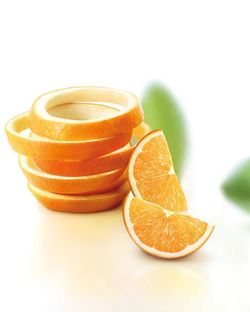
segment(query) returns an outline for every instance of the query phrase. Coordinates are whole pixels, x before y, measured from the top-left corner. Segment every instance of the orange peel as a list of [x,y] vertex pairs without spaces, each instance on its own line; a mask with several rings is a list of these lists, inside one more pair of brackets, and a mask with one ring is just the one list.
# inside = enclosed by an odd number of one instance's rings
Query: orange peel
[[54,193],[63,194],[81,194],[85,193],[86,194],[90,192],[94,193],[98,193],[109,190],[114,188],[113,184],[122,174],[124,170],[120,169],[96,175],[83,176],[79,177],[65,177],[57,175],[52,175],[40,170],[33,160],[33,159],[23,155],[19,155],[19,164],[24,174],[30,183],[35,186],[43,190]]
[[[143,118],[143,113],[137,97],[131,93],[122,90],[100,87],[73,87],[54,91],[46,93],[37,98],[33,104],[30,115],[30,127],[33,132],[40,136],[58,140],[83,140],[97,138],[102,138],[116,136],[120,134],[130,132],[142,122]],[[50,113],[50,110],[59,106],[71,104],[94,104],[98,105],[98,103],[104,106],[112,107],[116,108],[118,112],[111,116],[106,116],[102,118],[97,118],[81,120],[64,118],[58,117]]]
[[[39,158],[35,159],[36,164],[44,171],[53,174],[65,176],[77,176],[97,174],[110,171],[121,168],[125,168],[127,166],[132,153],[134,150],[135,146],[128,145],[120,149],[111,153],[98,157],[93,158],[88,160],[76,160],[72,161],[68,160],[47,160]],[[142,122],[139,126],[134,129],[132,135],[132,140],[136,139],[139,140],[143,138],[150,131],[150,127],[146,123]]]
[[33,138],[22,135],[22,132],[28,129],[29,125],[29,112],[16,116],[7,123],[5,128],[8,139],[11,146],[14,150],[21,154],[34,158],[55,159],[53,160],[63,159],[63,160],[67,159],[72,160],[79,159],[84,160],[106,154],[116,150],[128,144],[131,138],[132,133],[125,133],[115,136],[96,140],[76,141],[59,141],[37,136]]
[[51,210],[64,212],[85,213],[102,211],[107,210],[114,208],[120,204],[129,191],[129,186],[127,182],[118,188],[109,192],[100,194],[92,195],[79,195],[75,196],[71,195],[65,195],[57,194],[45,191],[38,188],[31,184],[27,184],[30,190],[34,196],[42,205]]

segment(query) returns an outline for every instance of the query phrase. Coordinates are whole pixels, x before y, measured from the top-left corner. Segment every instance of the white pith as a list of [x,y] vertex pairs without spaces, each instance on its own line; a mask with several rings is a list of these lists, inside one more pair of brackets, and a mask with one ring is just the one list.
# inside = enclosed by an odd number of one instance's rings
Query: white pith
[[[97,122],[101,120],[107,120],[112,119],[117,116],[128,112],[138,105],[138,100],[136,96],[131,93],[125,91],[114,89],[102,87],[74,87],[76,88],[71,88],[59,90],[52,92],[47,93],[41,96],[34,102],[33,107],[34,112],[46,120],[61,122],[68,124],[89,124]],[[92,103],[105,102],[109,105],[111,105],[115,108],[119,108],[120,112],[115,114],[115,116],[104,118],[100,118],[88,120],[71,120],[53,116],[48,113],[48,109],[55,106],[71,103],[78,103],[80,102],[87,103]],[[91,92],[95,93],[96,100],[92,101],[87,98],[84,98],[84,92]],[[103,94],[107,94],[109,92],[111,97],[109,101],[103,101]],[[119,96],[125,99],[125,101],[120,101],[120,103],[117,103],[117,96],[119,99]]]
[[[134,231],[133,224],[131,223],[129,214],[130,210],[130,203],[134,196],[130,193],[127,197],[125,201],[124,208],[124,217],[126,225],[131,236],[136,243],[144,250],[150,254],[155,255],[162,258],[170,259],[179,258],[187,255],[198,249],[204,244],[211,234],[214,228],[214,226],[208,225],[206,230],[203,236],[197,241],[193,244],[188,246],[184,249],[182,251],[176,252],[166,252],[160,251],[152,247],[150,247],[144,244],[138,237]],[[167,217],[174,213],[167,210],[151,203],[153,205],[159,208],[160,209],[164,210],[164,211]],[[186,213],[179,213],[177,214],[182,214],[186,215]]]
[[83,103],[82,102],[74,103],[67,103],[59,105],[54,106],[46,110],[53,117],[62,119],[79,121],[100,120],[107,118],[112,117],[118,114],[124,110],[124,107],[120,105],[111,103],[87,102],[87,101]]

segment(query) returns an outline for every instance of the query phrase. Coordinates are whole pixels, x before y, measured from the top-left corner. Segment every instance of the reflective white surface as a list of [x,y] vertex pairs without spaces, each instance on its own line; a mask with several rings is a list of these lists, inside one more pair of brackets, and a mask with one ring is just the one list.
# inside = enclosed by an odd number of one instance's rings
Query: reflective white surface
[[[250,312],[249,284],[250,280],[250,217],[223,199],[220,193],[220,184],[235,165],[250,155],[249,133],[250,99],[249,84],[250,78],[249,1],[239,0],[142,1],[92,0],[53,1],[9,0],[0,3],[0,23],[1,35],[0,66],[1,97],[0,112],[0,243],[0,311],[7,312],[95,312],[160,311],[175,312],[183,311],[192,312]],[[137,248],[126,233],[119,209],[103,213],[87,215],[71,215],[50,212],[39,205],[26,188],[26,181],[18,167],[17,156],[9,147],[3,129],[4,122],[15,115],[29,110],[34,99],[42,93],[59,88],[81,85],[101,85],[125,89],[140,95],[147,84],[154,79],[159,80],[168,85],[181,103],[188,123],[190,147],[183,183],[192,213],[217,225],[213,235],[199,252],[182,260],[166,261],[157,259],[145,254]]]
[[[225,203],[222,198],[217,202],[220,212],[208,217],[209,221],[216,224],[216,228],[210,239],[200,251],[186,258],[170,261],[155,258],[144,253],[131,241],[124,226],[120,208],[108,212],[89,214],[69,214],[52,212],[39,205],[26,188],[25,180],[19,172],[15,172],[15,183],[7,182],[8,200],[3,193],[5,206],[1,206],[1,271],[2,299],[0,303],[1,310],[8,306],[9,311],[17,311],[20,307],[28,311],[134,311],[141,309],[145,311],[198,311],[249,311],[248,285],[250,278],[250,219]],[[13,162],[11,172],[17,171],[17,166]],[[10,188],[15,189],[15,193],[10,194]]]

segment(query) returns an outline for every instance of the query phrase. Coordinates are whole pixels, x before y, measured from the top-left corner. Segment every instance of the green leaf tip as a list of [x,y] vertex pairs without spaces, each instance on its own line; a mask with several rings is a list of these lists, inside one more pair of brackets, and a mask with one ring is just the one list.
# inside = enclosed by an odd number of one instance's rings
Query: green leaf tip
[[182,171],[186,155],[187,149],[187,136],[186,125],[183,114],[177,102],[168,89],[159,83],[153,83],[147,87],[144,94],[142,98],[142,104],[144,111],[145,117],[145,121],[149,124],[152,129],[163,129],[164,134],[167,139],[172,156],[176,173],[180,175]]
[[250,212],[250,159],[247,159],[242,163],[222,185],[222,190],[225,196],[239,207],[244,209]]

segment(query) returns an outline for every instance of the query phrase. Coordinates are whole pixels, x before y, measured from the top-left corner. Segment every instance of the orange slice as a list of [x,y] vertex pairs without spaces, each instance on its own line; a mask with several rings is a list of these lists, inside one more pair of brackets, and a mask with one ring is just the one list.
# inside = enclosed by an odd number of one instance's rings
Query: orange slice
[[[97,174],[114,170],[120,168],[125,168],[128,164],[130,158],[135,146],[128,145],[123,148],[109,154],[87,160],[77,160],[73,161],[67,160],[47,160],[39,158],[36,158],[35,161],[40,168],[44,171],[53,174],[65,176],[75,176],[90,175]],[[137,127],[133,130],[132,140],[139,140],[143,137],[150,131],[150,127],[144,122]]]
[[42,171],[39,168],[35,163],[32,158],[29,158],[23,155],[19,155],[19,164],[23,172],[30,183],[39,188],[50,192],[62,194],[74,194],[94,192],[97,193],[114,188],[112,184],[121,176],[124,170],[120,169],[96,175],[83,176],[79,177],[64,177],[56,175],[52,175]]
[[6,132],[10,144],[14,150],[21,154],[34,158],[55,159],[53,160],[64,159],[72,160],[79,159],[84,160],[106,154],[116,150],[128,144],[131,138],[132,133],[126,133],[104,139],[81,141],[57,141],[37,136],[33,138],[22,135],[22,132],[28,129],[29,125],[29,113],[24,113],[10,120],[6,126]]
[[137,245],[146,252],[155,256],[168,259],[178,258],[186,256],[196,251],[207,241],[214,229],[214,226],[209,225],[208,223],[192,217],[184,213],[178,212],[173,212],[139,198],[128,195],[124,203],[123,210],[123,217],[128,233]]
[[183,191],[176,175],[175,174],[172,160],[168,145],[163,133],[160,129],[149,133],[138,143],[131,157],[129,164],[129,180],[133,194],[146,200],[172,211],[187,211],[187,203]]
[[64,195],[51,193],[40,189],[36,187],[31,184],[28,184],[29,189],[40,203],[47,208],[52,210],[66,212],[84,213],[102,211],[114,208],[120,204],[129,191],[129,187],[127,182],[118,188],[109,192],[95,195],[86,195],[82,196]]
[[[44,94],[37,98],[33,104],[30,116],[30,127],[33,132],[40,136],[60,140],[84,140],[88,139],[109,137],[116,136],[122,133],[128,133],[142,122],[143,118],[143,112],[139,104],[138,98],[134,95],[125,91],[115,89],[100,87],[74,87],[55,91]],[[104,112],[104,116],[91,118],[93,111],[97,111],[98,108],[94,109],[92,105],[99,105],[103,111],[105,107],[113,108],[115,112],[110,115]],[[80,120],[78,119],[80,115],[74,112],[72,106],[76,104],[82,110],[84,119]],[[62,106],[66,106],[67,114],[62,113]],[[84,116],[84,109],[90,112]]]

